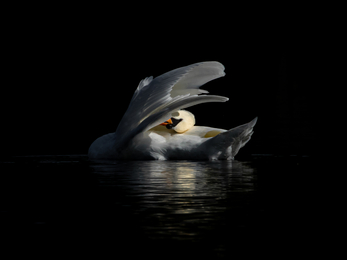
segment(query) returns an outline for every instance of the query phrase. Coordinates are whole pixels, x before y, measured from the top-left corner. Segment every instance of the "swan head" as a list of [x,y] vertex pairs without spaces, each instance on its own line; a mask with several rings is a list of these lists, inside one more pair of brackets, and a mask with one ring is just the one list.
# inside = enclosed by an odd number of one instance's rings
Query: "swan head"
[[190,112],[185,110],[178,110],[177,112],[173,112],[172,115],[171,119],[170,119],[165,122],[160,125],[165,125],[168,129],[172,129],[178,133],[184,133],[195,125],[195,119],[194,115]]

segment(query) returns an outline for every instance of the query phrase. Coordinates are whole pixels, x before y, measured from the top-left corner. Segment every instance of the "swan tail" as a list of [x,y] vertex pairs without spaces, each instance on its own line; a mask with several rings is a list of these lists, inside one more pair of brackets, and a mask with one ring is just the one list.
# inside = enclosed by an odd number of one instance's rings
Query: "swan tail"
[[246,124],[239,126],[228,131],[233,137],[234,138],[232,144],[232,158],[234,158],[241,148],[245,146],[249,141],[250,140],[253,133],[253,128],[255,125],[257,121],[257,117],[250,122]]
[[257,117],[248,123],[231,129],[225,132],[221,133],[204,143],[205,146],[206,144],[209,148],[209,159],[212,160],[224,159],[229,160],[233,159],[242,147],[250,140],[253,133],[253,128],[257,121]]

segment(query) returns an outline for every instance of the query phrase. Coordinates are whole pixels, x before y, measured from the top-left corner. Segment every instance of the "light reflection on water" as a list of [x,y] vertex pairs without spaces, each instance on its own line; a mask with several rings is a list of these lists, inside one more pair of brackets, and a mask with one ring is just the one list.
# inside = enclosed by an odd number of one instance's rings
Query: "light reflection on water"
[[256,156],[250,162],[226,161],[209,162],[187,161],[128,161],[90,162],[84,154],[71,156],[24,156],[0,160],[0,226],[2,234],[6,238],[5,230],[10,230],[8,236],[27,237],[26,241],[35,241],[36,245],[56,245],[61,250],[68,242],[75,247],[77,242],[84,246],[83,250],[95,248],[100,241],[103,249],[110,248],[115,254],[126,253],[129,257],[136,256],[153,255],[166,258],[173,255],[178,258],[187,258],[186,251],[191,252],[190,258],[202,256],[217,257],[232,257],[237,249],[253,250],[252,245],[262,244],[263,249],[278,248],[274,245],[291,245],[302,238],[306,242],[313,231],[318,230],[313,221],[321,212],[321,207],[315,214],[313,202],[318,201],[316,193],[311,188],[320,164],[313,158],[300,156],[294,157]]
[[234,161],[201,162],[197,161],[123,161],[89,162],[86,156],[36,156],[19,158],[11,161],[3,161],[0,166],[7,175],[3,174],[2,179],[4,197],[14,194],[8,202],[2,205],[2,211],[7,217],[7,225],[17,226],[30,225],[36,230],[42,229],[51,234],[62,232],[69,234],[74,231],[75,236],[90,236],[93,232],[113,234],[114,238],[126,240],[126,244],[144,244],[160,243],[164,249],[175,243],[189,243],[178,245],[191,247],[193,242],[198,247],[202,247],[201,243],[208,244],[207,248],[212,255],[217,251],[221,254],[230,246],[230,237],[235,237],[259,226],[258,219],[261,208],[258,198],[258,188],[256,170],[250,163]]
[[92,164],[91,166],[98,177],[100,187],[108,190],[109,202],[125,211],[131,211],[130,215],[138,216],[137,221],[141,222],[140,227],[148,236],[155,238],[169,237],[183,240],[187,239],[191,240],[203,238],[206,230],[210,230],[215,228],[220,229],[228,224],[236,228],[241,228],[250,224],[248,217],[249,212],[255,210],[253,206],[256,177],[252,168],[246,163],[234,161],[230,162],[157,161],[146,161],[144,162],[115,162],[111,164]]

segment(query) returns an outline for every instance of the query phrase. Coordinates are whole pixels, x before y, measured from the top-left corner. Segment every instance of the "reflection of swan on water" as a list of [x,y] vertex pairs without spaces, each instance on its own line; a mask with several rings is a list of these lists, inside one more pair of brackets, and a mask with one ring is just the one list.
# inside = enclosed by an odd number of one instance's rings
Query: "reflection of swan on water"
[[232,160],[233,161],[219,161],[215,162],[203,161],[137,161],[133,162],[125,161],[113,161],[109,164],[91,164],[91,166],[98,177],[99,181],[99,185],[108,188],[113,187],[112,190],[120,192],[121,196],[110,197],[111,200],[115,200],[120,205],[137,202],[136,205],[141,205],[140,211],[149,208],[158,210],[159,213],[156,217],[165,219],[173,216],[172,214],[189,214],[193,213],[208,214],[212,211],[215,213],[224,211],[226,205],[225,201],[230,199],[235,192],[238,199],[240,192],[246,193],[250,191],[254,191],[254,169],[245,163]]
[[177,191],[186,192],[190,194],[200,195],[205,194],[206,196],[221,192],[220,196],[227,191],[229,192],[233,190],[233,188],[241,188],[248,191],[253,189],[254,175],[254,169],[250,167],[245,163],[236,161],[227,161],[218,163],[193,161],[169,162],[148,162],[145,167],[148,171],[148,181],[151,182],[153,180],[160,185],[162,189],[169,191],[173,189]]
[[[201,95],[209,92],[198,88],[202,85],[214,79],[224,76],[224,66],[218,62],[202,62],[173,70],[155,78],[150,77],[141,81],[133,96],[128,108],[117,128],[116,132],[105,135],[94,141],[90,147],[88,154],[90,159],[125,159],[140,160],[155,159],[159,160],[180,159],[207,160],[231,160],[250,139],[257,120],[256,118],[251,122],[229,130],[200,126],[195,126],[195,118],[193,114],[182,109],[202,103],[211,102],[225,102],[229,98],[212,95]],[[210,111],[217,118],[224,111]]]

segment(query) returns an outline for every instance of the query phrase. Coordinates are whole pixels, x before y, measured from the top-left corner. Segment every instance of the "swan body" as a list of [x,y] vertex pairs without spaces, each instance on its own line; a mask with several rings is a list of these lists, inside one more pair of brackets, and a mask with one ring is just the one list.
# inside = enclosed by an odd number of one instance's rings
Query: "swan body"
[[224,66],[218,62],[202,62],[173,70],[155,78],[150,77],[141,81],[133,96],[128,108],[117,128],[116,132],[104,135],[96,139],[89,148],[88,154],[90,159],[116,159],[147,160],[151,159],[162,160],[177,160],[181,159],[200,160],[231,160],[246,143],[250,140],[257,118],[246,124],[227,130],[203,126],[195,126],[195,118],[193,114],[183,109],[197,104],[209,102],[225,102],[229,98],[212,95],[201,95],[209,92],[198,88],[204,84],[214,79],[224,76]]

